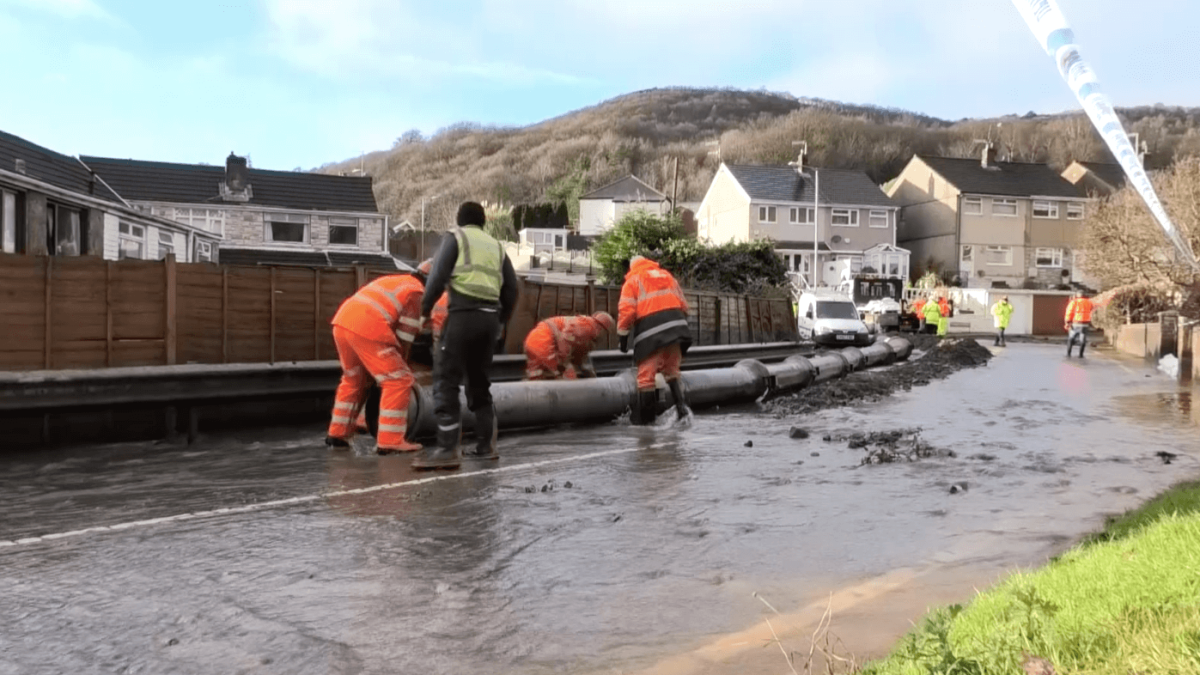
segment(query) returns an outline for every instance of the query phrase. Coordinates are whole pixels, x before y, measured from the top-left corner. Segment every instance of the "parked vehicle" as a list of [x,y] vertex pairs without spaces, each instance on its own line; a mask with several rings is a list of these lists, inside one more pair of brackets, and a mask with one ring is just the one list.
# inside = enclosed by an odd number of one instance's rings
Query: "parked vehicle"
[[850,294],[862,318],[872,333],[883,333],[900,330],[904,282],[898,278],[864,274],[855,276],[848,284]]
[[801,339],[808,339],[819,345],[832,346],[844,345],[864,346],[873,343],[873,338],[861,318],[857,308],[851,298],[832,292],[804,292],[798,301],[798,328]]

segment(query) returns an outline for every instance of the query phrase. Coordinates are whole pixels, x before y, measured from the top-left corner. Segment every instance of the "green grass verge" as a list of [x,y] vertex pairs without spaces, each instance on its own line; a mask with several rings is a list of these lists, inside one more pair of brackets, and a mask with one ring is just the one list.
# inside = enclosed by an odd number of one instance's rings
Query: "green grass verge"
[[861,672],[872,675],[1019,675],[1026,654],[1048,659],[1059,673],[1098,675],[1200,674],[1200,483],[1176,487],[1137,510],[1110,521],[1106,529],[1038,571],[1015,574],[964,606],[956,605],[934,611],[883,660],[866,665]]

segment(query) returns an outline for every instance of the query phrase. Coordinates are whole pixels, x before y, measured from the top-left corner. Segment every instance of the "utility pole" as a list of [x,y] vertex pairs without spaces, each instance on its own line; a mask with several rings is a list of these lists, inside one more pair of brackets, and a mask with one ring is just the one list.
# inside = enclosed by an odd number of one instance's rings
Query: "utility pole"
[[677,198],[678,186],[678,159],[677,155],[674,159],[673,180],[672,200],[671,201],[673,211],[678,208]]
[[422,199],[421,215],[420,256],[420,262],[425,260],[425,218],[426,202],[435,200],[441,195],[434,195],[433,197],[427,198],[423,196]]

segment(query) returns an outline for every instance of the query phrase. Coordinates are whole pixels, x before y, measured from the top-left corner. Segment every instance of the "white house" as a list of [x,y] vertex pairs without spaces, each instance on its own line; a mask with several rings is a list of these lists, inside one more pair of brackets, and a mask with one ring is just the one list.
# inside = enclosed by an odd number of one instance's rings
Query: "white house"
[[670,202],[666,196],[635,176],[631,175],[587,193],[580,198],[579,235],[589,237],[599,236],[612,228],[613,224],[628,212],[641,209],[656,214],[664,214],[669,212]]

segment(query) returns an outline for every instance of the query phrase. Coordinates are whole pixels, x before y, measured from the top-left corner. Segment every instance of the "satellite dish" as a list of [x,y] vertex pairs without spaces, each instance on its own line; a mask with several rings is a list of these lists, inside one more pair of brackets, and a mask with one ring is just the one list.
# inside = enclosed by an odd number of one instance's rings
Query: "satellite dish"
[[842,236],[838,235],[834,235],[831,239],[832,244],[833,243],[841,243],[843,240]]

